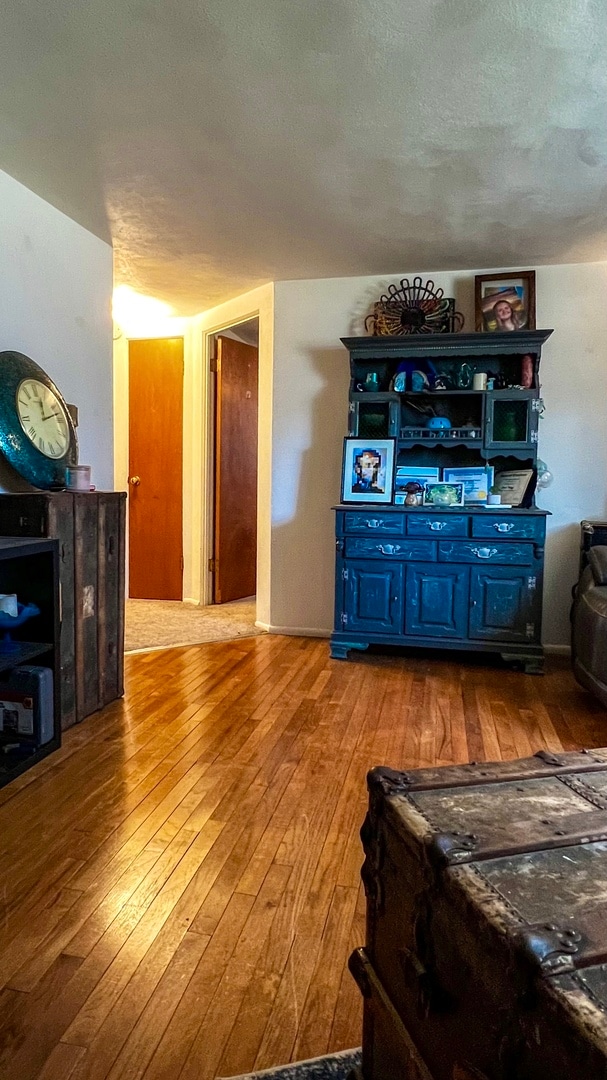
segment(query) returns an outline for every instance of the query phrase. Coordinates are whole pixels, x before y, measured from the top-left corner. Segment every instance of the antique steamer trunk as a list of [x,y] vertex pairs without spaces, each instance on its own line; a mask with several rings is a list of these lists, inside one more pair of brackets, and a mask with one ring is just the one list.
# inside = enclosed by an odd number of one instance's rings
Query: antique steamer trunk
[[532,758],[506,763],[417,770],[407,773],[377,767],[369,775],[370,804],[362,835],[366,857],[362,873],[367,896],[366,945],[351,956],[350,967],[364,995],[363,1080],[607,1080],[607,749],[558,755],[542,751]]

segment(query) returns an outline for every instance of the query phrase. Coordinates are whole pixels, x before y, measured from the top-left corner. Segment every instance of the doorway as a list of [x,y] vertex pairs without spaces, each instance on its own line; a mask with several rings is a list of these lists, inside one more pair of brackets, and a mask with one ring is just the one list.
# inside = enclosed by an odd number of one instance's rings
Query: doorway
[[211,370],[215,376],[213,437],[214,467],[213,554],[210,566],[213,583],[212,596],[214,604],[223,604],[254,597],[256,592],[257,532],[258,394],[258,357],[259,319],[254,318],[216,333],[211,340]]
[[138,599],[161,600],[181,600],[183,593],[183,395],[184,351],[183,337],[130,340],[128,348],[129,372],[129,597]]

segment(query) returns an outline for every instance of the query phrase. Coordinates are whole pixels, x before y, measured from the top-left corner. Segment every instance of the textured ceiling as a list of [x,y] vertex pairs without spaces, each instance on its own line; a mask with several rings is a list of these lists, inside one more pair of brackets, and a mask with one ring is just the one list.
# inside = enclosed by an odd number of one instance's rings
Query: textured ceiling
[[117,280],[174,304],[181,314],[193,313],[266,280],[604,259],[607,255],[607,7],[605,0],[291,0],[91,0],[4,0],[0,49],[0,166],[98,235],[114,240]]

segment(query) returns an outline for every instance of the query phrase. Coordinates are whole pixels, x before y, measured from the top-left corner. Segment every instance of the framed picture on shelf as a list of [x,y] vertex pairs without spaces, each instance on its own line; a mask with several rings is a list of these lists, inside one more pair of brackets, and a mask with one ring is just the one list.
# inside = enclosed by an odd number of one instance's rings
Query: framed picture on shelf
[[423,503],[424,506],[444,507],[463,506],[464,502],[464,486],[462,482],[452,483],[438,482],[440,483],[426,483],[424,488]]
[[404,505],[407,497],[407,485],[414,483],[419,484],[419,491],[416,497],[418,504],[422,506],[424,485],[428,483],[437,482],[440,477],[440,468],[397,465],[396,469],[394,501],[396,505]]
[[479,332],[513,331],[521,329],[535,329],[535,271],[519,271],[512,273],[479,275],[475,276],[475,306],[476,328]]
[[494,492],[500,495],[503,503],[516,507],[521,505],[534,474],[532,470],[512,470],[499,473],[495,478],[493,488]]
[[449,483],[462,482],[464,491],[464,504],[486,504],[488,495],[493,485],[494,479],[494,466],[477,466],[479,467],[443,468],[443,481]]
[[440,479],[440,472],[439,468],[427,467],[420,467],[397,465],[395,479],[395,491],[403,490],[406,484],[413,481],[417,481],[423,487],[425,483],[436,482]]
[[344,444],[341,499],[345,503],[391,503],[393,495],[396,442],[394,438],[375,439],[345,437]]

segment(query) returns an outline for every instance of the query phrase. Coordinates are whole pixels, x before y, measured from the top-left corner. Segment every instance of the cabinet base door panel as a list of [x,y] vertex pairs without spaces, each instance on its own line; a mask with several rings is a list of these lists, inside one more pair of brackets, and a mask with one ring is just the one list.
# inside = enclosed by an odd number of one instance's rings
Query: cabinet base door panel
[[348,630],[359,630],[368,632],[402,634],[403,616],[403,566],[396,563],[383,564],[370,568],[368,563],[349,562],[346,570],[345,595],[344,628]]
[[491,639],[506,641],[533,641],[537,636],[539,622],[534,616],[534,608],[537,591],[537,577],[526,572],[505,567],[496,567],[486,570],[475,570],[471,571],[470,596],[471,605],[470,616],[470,638]]
[[406,620],[405,625],[406,633],[421,636],[467,638],[469,569],[464,567],[433,565],[407,566]]

